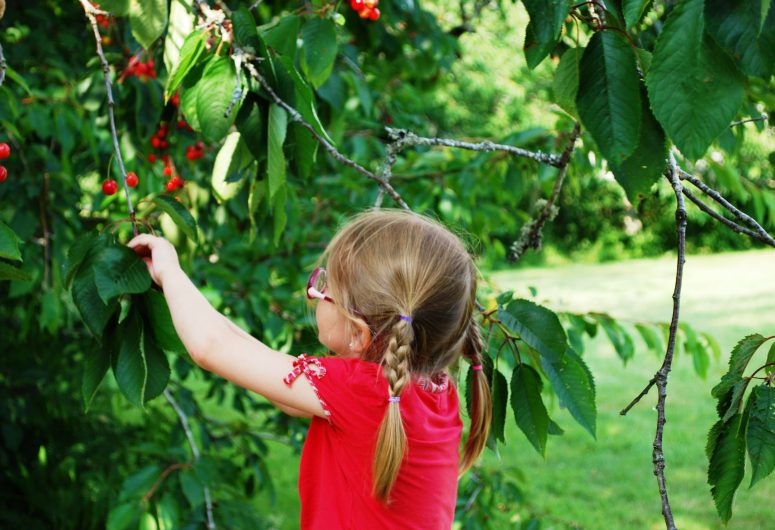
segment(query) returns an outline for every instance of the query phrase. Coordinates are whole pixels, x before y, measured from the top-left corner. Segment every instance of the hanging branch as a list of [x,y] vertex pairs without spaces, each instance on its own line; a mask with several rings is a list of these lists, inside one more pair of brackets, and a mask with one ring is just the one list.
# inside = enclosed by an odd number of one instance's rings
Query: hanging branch
[[576,122],[567,144],[559,160],[559,166],[560,170],[554,185],[552,193],[548,201],[544,201],[543,207],[537,217],[524,225],[521,231],[519,239],[513,243],[510,250],[509,259],[513,262],[517,261],[526,250],[530,248],[537,250],[541,249],[542,231],[546,221],[554,219],[558,212],[556,204],[566,176],[572,152],[575,148],[575,144],[580,132],[580,124]]
[[[163,394],[175,411],[178,417],[187,439],[190,446],[195,463],[199,461],[200,453],[197,446],[192,432],[189,425],[187,416],[173,397],[169,389],[164,389]],[[212,500],[208,486],[204,485],[203,489],[205,498],[207,521],[207,526],[208,530],[216,530],[216,525],[213,516]]]
[[696,177],[679,168],[679,175],[682,180],[687,180],[735,216],[739,222],[747,224],[758,236],[754,238],[771,246],[775,247],[775,239],[755,220],[745,213],[740,210],[730,203],[717,191],[712,188]]
[[724,217],[711,208],[688,190],[689,189],[683,188],[683,194],[703,211],[718,221],[727,226],[736,233],[741,233],[747,235],[752,238],[769,244],[766,240],[761,238],[759,234],[748,228],[740,225],[731,220]]
[[119,167],[124,191],[134,236],[138,235],[137,224],[136,217],[126,180],[127,176],[119,145],[118,137],[115,122],[114,110],[115,104],[112,91],[112,84],[110,78],[110,67],[103,53],[101,38],[96,19],[96,15],[102,15],[109,16],[111,13],[97,9],[87,0],[79,0],[92,27],[95,38],[97,53],[100,59],[102,69],[105,81],[107,95],[109,119],[114,150]]
[[678,169],[672,151],[669,158],[670,165],[667,175],[676,196],[677,203],[675,216],[678,236],[678,250],[675,285],[673,295],[673,309],[666,352],[662,366],[640,394],[624,409],[619,414],[624,415],[649,392],[652,386],[656,385],[658,390],[657,411],[658,415],[655,439],[653,445],[653,457],[654,471],[657,478],[662,505],[662,512],[668,530],[676,529],[669,501],[665,476],[664,472],[665,462],[663,447],[663,432],[666,421],[665,412],[665,404],[667,396],[668,376],[672,366],[679,320],[680,300],[683,275],[683,268],[685,261],[686,217],[686,211],[683,198],[683,187],[680,180]]

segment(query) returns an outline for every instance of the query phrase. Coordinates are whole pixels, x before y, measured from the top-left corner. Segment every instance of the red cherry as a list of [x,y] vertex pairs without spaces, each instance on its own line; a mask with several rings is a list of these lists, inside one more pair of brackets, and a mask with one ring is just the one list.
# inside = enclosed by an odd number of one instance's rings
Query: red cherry
[[165,165],[169,165],[170,159],[169,155],[165,154],[164,154],[160,156],[162,161]]
[[173,106],[178,107],[179,105],[179,99],[180,97],[178,93],[176,93],[170,100],[173,105]]
[[374,8],[378,5],[379,1],[380,0],[364,0],[364,3],[366,7]]
[[175,191],[177,187],[174,181],[174,179],[168,180],[165,186],[167,191],[171,192]]
[[126,182],[129,187],[134,188],[138,185],[139,181],[138,177],[137,176],[134,172],[129,172],[128,174],[127,172]]
[[160,149],[165,150],[169,148],[169,142],[166,140],[161,140],[160,143]]
[[172,174],[172,168],[169,166],[168,166],[164,168],[163,173],[166,176],[171,176]]
[[370,20],[375,21],[379,19],[380,15],[380,10],[377,8],[373,8],[371,11],[369,18]]
[[361,11],[364,7],[365,5],[364,0],[350,0],[350,5],[353,10],[357,11]]
[[0,183],[4,182],[7,178],[7,170],[4,166],[0,165]]
[[117,182],[113,179],[108,179],[103,182],[102,186],[102,190],[104,194],[110,196],[114,194],[118,191],[118,186]]
[[371,18],[372,14],[374,10],[373,8],[366,6],[359,12],[359,14],[360,18],[364,19]]
[[153,153],[148,155],[148,162],[152,163],[156,162],[157,158],[155,154],[154,155]]
[[4,159],[9,157],[11,153],[11,151],[10,146],[6,143],[0,143],[0,159]]
[[171,182],[173,182],[176,188],[183,187],[184,183],[183,179],[176,175],[177,176],[172,177]]
[[151,139],[150,144],[151,142],[151,146],[155,149],[159,149],[161,144],[161,140],[156,136],[154,135]]
[[187,159],[192,161],[197,159],[198,157],[197,152],[189,147],[191,147],[192,146],[188,146],[186,152],[186,157]]

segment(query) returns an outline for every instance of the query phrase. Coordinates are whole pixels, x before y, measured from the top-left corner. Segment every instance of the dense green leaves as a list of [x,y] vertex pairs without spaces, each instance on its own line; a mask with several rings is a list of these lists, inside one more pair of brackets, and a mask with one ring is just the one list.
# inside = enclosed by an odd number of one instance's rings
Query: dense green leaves
[[167,0],[130,0],[129,5],[129,18],[133,36],[145,49],[150,48],[153,43],[162,35],[167,25],[168,11],[168,4]]
[[553,362],[561,360],[567,349],[567,340],[565,332],[556,314],[546,308],[524,299],[518,299],[511,302],[504,308],[498,308],[499,319],[512,331],[519,334],[522,340],[546,359]]
[[712,395],[717,398],[721,398],[725,394],[741,379],[749,362],[756,351],[767,339],[761,335],[757,334],[752,334],[739,341],[732,352],[729,361],[729,370],[722,378],[720,383],[715,386],[712,391]]
[[167,303],[162,293],[151,289],[144,293],[141,298],[143,306],[143,312],[146,334],[150,331],[153,335],[159,348],[165,351],[185,354],[186,350],[175,330]]
[[131,250],[127,247],[121,246],[110,246],[100,252],[98,261],[95,263],[94,272],[95,283],[100,297],[105,303],[122,294],[145,292],[151,286],[151,280],[144,262]]
[[740,105],[743,95],[743,78],[732,61],[707,35],[704,30],[703,0],[687,0],[677,4],[671,13],[656,43],[652,63],[646,79],[651,105],[657,119],[682,153],[690,159],[700,158],[714,139],[729,125]]
[[581,48],[569,48],[562,56],[561,60],[556,72],[553,86],[555,102],[573,116],[577,116],[576,99],[579,83],[579,70],[581,58],[584,50]]
[[319,87],[324,83],[331,73],[337,53],[337,42],[335,25],[331,19],[315,17],[305,22],[301,30],[302,45],[301,66],[304,73],[315,88]]
[[268,138],[268,152],[267,171],[268,189],[270,201],[274,198],[280,188],[285,185],[286,177],[286,161],[283,149],[287,130],[287,114],[282,108],[275,104],[271,104],[269,111]]
[[540,454],[544,455],[545,451],[549,425],[549,419],[547,411],[541,399],[541,393],[542,383],[539,374],[530,366],[520,363],[513,371],[511,382],[511,404],[515,419],[517,424],[527,438]]
[[22,270],[0,261],[0,280],[5,280],[28,281],[32,278],[30,275]]
[[567,0],[526,0],[524,3],[530,17],[530,21],[527,28],[524,48],[529,68],[534,68],[553,50],[560,36],[563,24],[571,6],[571,2]]
[[636,149],[640,135],[641,107],[639,81],[636,72],[635,54],[625,39],[619,33],[605,31],[596,33],[592,38],[586,48],[581,59],[579,85],[576,102],[580,118],[592,135],[599,149],[607,159],[613,163],[621,163]]
[[196,63],[205,48],[205,43],[206,35],[203,29],[191,33],[186,36],[179,53],[179,59],[167,80],[165,88],[165,98],[171,97],[176,91],[180,84]]
[[622,0],[622,11],[626,24],[627,30],[632,30],[637,27],[638,24],[648,11],[651,5],[653,0]]
[[153,198],[154,204],[170,216],[170,217],[180,230],[190,239],[196,243],[198,236],[197,225],[195,220],[189,211],[174,199],[164,195],[159,195]]
[[737,1],[707,0],[705,6],[705,13],[708,31],[717,43],[734,58],[745,73],[769,80],[775,66],[775,10],[767,7],[770,2],[758,1]]
[[83,370],[82,393],[84,406],[87,411],[98,388],[109,368],[111,360],[110,353],[104,346],[86,354]]

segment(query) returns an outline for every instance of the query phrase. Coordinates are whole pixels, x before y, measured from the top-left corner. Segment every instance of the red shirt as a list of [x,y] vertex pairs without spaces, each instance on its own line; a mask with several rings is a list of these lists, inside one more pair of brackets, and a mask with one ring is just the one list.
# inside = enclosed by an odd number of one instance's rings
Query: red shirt
[[405,387],[400,397],[400,407],[408,442],[405,458],[390,495],[390,503],[386,505],[372,497],[372,466],[377,434],[388,405],[388,384],[379,365],[356,359],[331,357],[318,359],[326,373],[318,379],[313,368],[305,374],[317,390],[319,399],[329,414],[328,419],[313,417],[301,457],[299,487],[301,506],[301,529],[365,529],[420,529],[449,530],[452,525],[457,494],[458,451],[462,427],[457,391],[453,384],[425,385],[421,382],[413,382]]

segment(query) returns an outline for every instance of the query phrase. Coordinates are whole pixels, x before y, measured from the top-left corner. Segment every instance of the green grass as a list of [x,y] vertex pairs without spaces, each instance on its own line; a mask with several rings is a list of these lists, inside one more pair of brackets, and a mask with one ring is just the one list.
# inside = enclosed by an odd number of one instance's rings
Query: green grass
[[[500,459],[489,450],[482,459],[485,466],[516,466],[525,478],[520,482],[529,508],[541,518],[546,528],[623,529],[664,529],[656,480],[652,472],[651,453],[656,421],[654,390],[624,418],[618,412],[643,388],[662,361],[644,350],[638,341],[636,357],[624,367],[605,338],[599,337],[587,343],[584,356],[596,378],[598,415],[596,442],[564,411],[555,408],[549,413],[565,430],[565,435],[550,438],[545,460],[536,453],[508,416],[507,444],[500,448]],[[492,281],[498,290],[514,289],[518,296],[529,297],[528,286],[537,288],[537,300],[557,311],[604,311],[625,322],[667,322],[671,313],[675,258],[659,258],[594,265],[570,265],[554,268],[529,269],[493,274]],[[710,332],[718,339],[725,357],[739,339],[752,332],[775,335],[775,284],[772,280],[775,256],[771,250],[708,256],[689,256],[686,262],[681,317],[697,330]],[[714,420],[714,405],[709,392],[725,369],[726,357],[712,364],[706,381],[695,375],[690,358],[678,357],[669,381],[664,445],[668,490],[677,526],[683,530],[724,529],[716,514],[706,481],[707,460],[703,453],[707,432]],[[298,498],[296,488],[298,457],[279,444],[270,457],[278,491],[278,503],[272,507],[266,497],[257,497],[257,509],[275,515],[278,529],[298,528]],[[749,491],[750,472],[746,473],[734,504],[734,515],[727,528],[748,530],[772,528],[772,500],[775,496],[775,478],[769,477]]]

